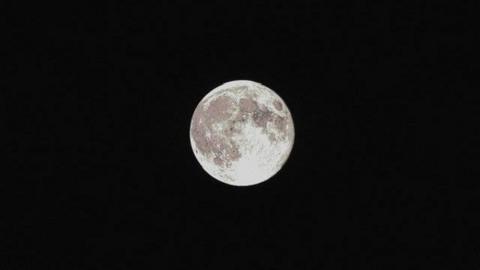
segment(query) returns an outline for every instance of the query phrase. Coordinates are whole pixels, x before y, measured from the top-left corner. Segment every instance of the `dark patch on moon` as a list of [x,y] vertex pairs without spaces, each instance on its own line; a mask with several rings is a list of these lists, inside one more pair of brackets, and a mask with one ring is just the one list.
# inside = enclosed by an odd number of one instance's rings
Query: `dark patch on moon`
[[281,111],[283,108],[282,102],[278,100],[275,100],[273,103],[274,107],[279,111]]
[[218,156],[216,156],[213,160],[215,164],[219,166],[223,166],[224,165],[224,161]]
[[219,96],[219,97],[211,101],[205,113],[209,118],[206,120],[210,120],[212,122],[220,122],[225,120],[229,118],[232,114],[234,103],[232,99],[226,96]]
[[[234,108],[234,101],[230,98],[226,96],[219,96],[211,101],[207,109],[204,111],[204,102],[202,102],[197,106],[192,119],[192,127],[191,129],[192,137],[200,152],[206,156],[214,156],[213,160],[216,165],[223,167],[230,166],[232,161],[238,160],[241,156],[237,145],[232,141],[231,136],[235,131],[233,126],[228,125],[226,129],[221,133],[216,132],[212,126],[216,123],[221,123],[227,121],[232,115]],[[210,136],[207,135],[209,132]]]
[[276,116],[274,120],[274,124],[277,129],[282,133],[285,133],[287,130],[287,119],[284,117]]
[[272,121],[274,117],[274,113],[266,108],[262,108],[264,109],[258,109],[254,112],[253,113],[253,120],[255,124],[259,127],[266,129],[267,125],[267,123]]
[[239,102],[240,112],[243,113],[247,113],[254,112],[258,107],[256,102],[251,98],[241,98]]

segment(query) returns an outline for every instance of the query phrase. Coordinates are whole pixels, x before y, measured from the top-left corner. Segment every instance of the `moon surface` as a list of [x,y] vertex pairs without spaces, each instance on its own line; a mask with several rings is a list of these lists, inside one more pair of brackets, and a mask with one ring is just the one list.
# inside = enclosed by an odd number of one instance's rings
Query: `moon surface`
[[291,114],[285,103],[274,91],[263,85],[252,81],[244,80],[237,80],[222,84],[211,91],[200,101],[193,114],[190,127],[190,140],[194,155],[204,170],[214,178],[229,185],[240,186],[246,186],[258,184],[271,178],[280,170],[288,158],[292,149],[294,141],[294,127]]

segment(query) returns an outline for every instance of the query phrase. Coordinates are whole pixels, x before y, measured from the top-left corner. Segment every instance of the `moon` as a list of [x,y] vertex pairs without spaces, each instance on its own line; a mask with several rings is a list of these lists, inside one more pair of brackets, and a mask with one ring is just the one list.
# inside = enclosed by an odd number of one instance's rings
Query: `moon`
[[225,83],[212,90],[200,101],[193,114],[190,126],[190,140],[193,153],[203,169],[212,177],[224,183],[235,186],[248,186],[258,184],[271,178],[280,170],[288,158],[293,146],[295,133],[291,114],[285,102],[272,90],[257,82],[245,80],[237,80]]

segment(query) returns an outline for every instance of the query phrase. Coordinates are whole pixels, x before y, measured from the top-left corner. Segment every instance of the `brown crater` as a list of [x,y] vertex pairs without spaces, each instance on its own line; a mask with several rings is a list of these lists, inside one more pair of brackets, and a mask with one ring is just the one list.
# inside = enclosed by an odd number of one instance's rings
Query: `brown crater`
[[277,109],[279,111],[281,111],[283,108],[282,102],[278,101],[280,100],[275,100],[273,103],[273,104],[276,110]]
[[252,117],[255,124],[259,127],[265,128],[267,127],[267,123],[272,121],[274,118],[274,113],[269,110],[265,108],[266,109],[259,109],[254,112],[253,113]]
[[287,118],[279,116],[276,116],[274,120],[274,124],[277,129],[282,133],[286,133],[287,129]]

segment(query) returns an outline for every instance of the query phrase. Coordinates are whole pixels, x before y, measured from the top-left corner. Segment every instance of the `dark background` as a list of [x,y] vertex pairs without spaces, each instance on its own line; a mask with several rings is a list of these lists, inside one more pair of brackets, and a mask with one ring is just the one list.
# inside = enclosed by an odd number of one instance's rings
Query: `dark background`
[[[2,9],[9,30],[3,34],[4,56],[0,97],[2,146],[7,161],[0,183],[4,210],[0,218],[0,269],[32,269],[256,269],[419,269],[476,269],[480,268],[478,182],[467,181],[478,174],[478,150],[472,143],[478,139],[478,100],[473,97],[473,78],[478,61],[473,58],[479,36],[472,19],[479,6],[460,1],[446,5],[438,1],[348,3],[256,1],[239,3],[190,1],[117,2],[102,6],[5,3]],[[275,177],[257,186],[240,188],[224,185],[206,174],[195,159],[189,145],[189,122],[195,106],[206,93],[222,83],[239,79],[255,80],[273,89],[285,100],[295,120],[296,140],[289,160]]]

